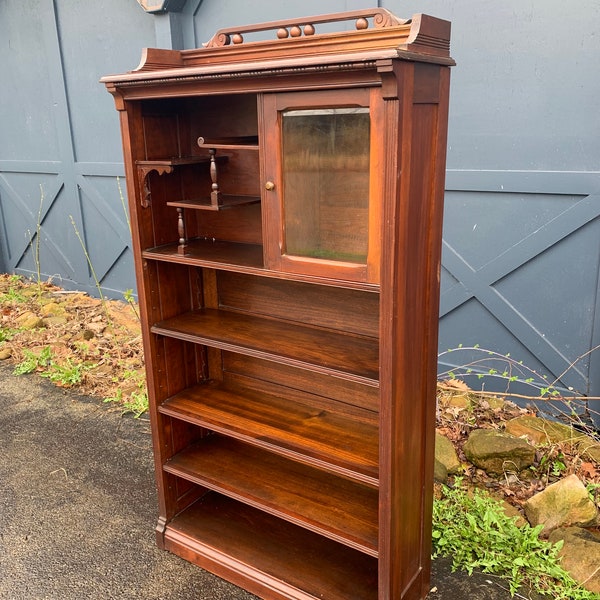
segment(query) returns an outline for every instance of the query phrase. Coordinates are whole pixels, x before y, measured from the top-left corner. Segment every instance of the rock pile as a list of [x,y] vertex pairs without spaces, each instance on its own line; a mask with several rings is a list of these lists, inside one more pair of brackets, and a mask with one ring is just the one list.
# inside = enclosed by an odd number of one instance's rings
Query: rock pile
[[503,486],[507,497],[512,496],[511,483],[517,482],[532,492],[523,500],[511,502],[520,510],[511,509],[518,515],[525,518],[532,527],[541,526],[541,536],[553,543],[563,540],[562,564],[575,580],[591,591],[600,594],[600,514],[591,492],[596,486],[587,487],[577,474],[568,474],[566,466],[557,459],[541,465],[549,447],[568,448],[571,453],[588,462],[580,463],[590,472],[600,475],[600,443],[593,438],[569,426],[528,414],[523,414],[511,418],[498,428],[473,428],[467,432],[463,431],[463,438],[458,444],[456,438],[452,441],[440,433],[436,432],[436,480],[444,484],[452,474],[476,473],[488,488],[497,489]]

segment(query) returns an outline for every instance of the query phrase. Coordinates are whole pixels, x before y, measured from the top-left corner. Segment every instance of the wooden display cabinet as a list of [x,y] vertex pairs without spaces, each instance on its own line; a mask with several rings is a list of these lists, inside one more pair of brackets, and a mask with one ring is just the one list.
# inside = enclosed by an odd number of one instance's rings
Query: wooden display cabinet
[[[219,31],[204,48],[184,51],[146,49],[141,65],[131,73],[103,78],[120,114],[145,352],[160,512],[156,532],[159,545],[265,598],[347,600],[425,598],[429,581],[439,277],[449,78],[449,23],[422,14],[401,21],[382,8]],[[322,24],[335,22],[355,27],[336,33],[317,33]],[[273,30],[273,40],[244,41],[244,36]]]

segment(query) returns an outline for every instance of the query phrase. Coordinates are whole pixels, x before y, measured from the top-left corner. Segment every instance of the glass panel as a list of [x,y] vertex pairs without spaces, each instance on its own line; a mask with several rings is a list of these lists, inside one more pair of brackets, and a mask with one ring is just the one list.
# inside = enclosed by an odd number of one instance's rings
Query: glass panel
[[309,110],[292,110],[283,112],[282,125],[283,149],[283,202],[286,254],[358,263],[366,263],[368,244],[369,172],[370,120],[368,108],[332,108]]

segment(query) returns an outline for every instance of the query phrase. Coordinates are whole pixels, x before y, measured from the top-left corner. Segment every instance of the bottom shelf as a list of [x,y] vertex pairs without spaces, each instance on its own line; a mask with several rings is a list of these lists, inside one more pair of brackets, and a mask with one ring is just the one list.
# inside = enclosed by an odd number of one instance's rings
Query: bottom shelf
[[373,600],[377,599],[377,560],[371,557],[216,493],[209,492],[179,515],[167,526],[165,533],[165,548],[233,583],[266,599],[284,599]]

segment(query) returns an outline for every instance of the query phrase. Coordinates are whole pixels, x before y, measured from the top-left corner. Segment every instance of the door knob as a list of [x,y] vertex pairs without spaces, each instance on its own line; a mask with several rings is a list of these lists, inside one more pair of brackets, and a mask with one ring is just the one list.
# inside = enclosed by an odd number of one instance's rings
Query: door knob
[[267,181],[265,184],[265,189],[268,191],[272,191],[275,187],[275,183],[271,181]]

